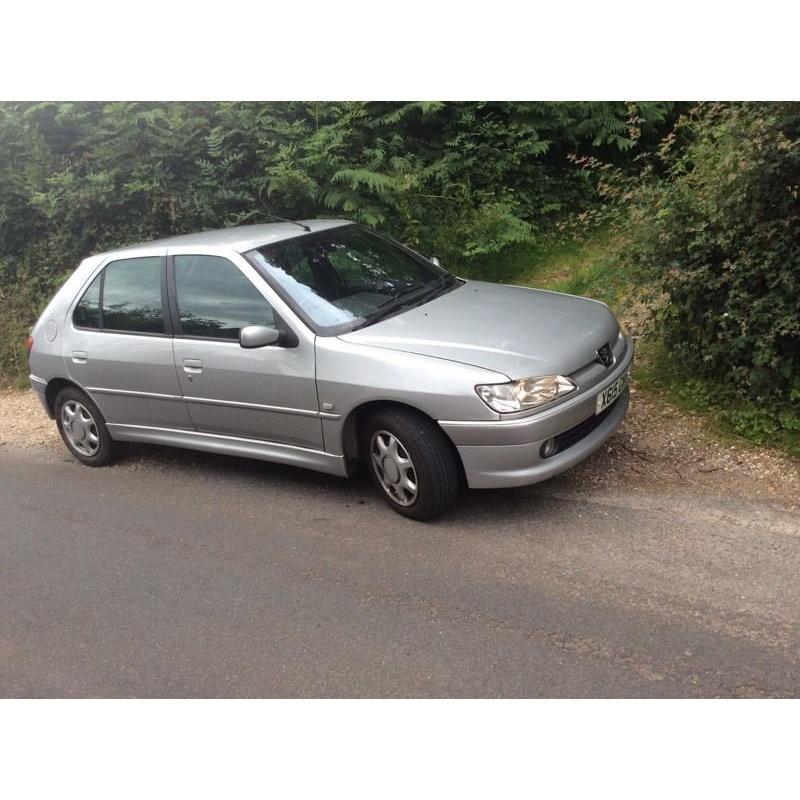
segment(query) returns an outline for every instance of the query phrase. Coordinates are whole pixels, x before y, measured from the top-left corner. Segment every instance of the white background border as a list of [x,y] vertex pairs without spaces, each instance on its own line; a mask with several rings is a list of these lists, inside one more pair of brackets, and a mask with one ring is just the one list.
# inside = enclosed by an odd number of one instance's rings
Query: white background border
[[[78,2],[9,2],[2,8],[1,99],[725,99],[796,99],[798,94],[798,5],[784,2],[571,2],[552,4],[513,2],[348,2],[258,3]],[[0,779],[4,797],[339,797],[629,797],[644,798],[797,796],[798,701],[10,701],[0,703]]]
[[606,797],[643,799],[797,797],[797,701],[526,701],[354,701],[219,701],[89,700],[85,701],[5,701],[0,738],[3,796],[9,798],[180,798],[305,797],[426,798]]
[[125,2],[52,2],[8,0],[3,6],[0,54],[0,96],[6,99],[599,99],[792,99],[798,96],[798,4],[787,0],[727,1],[570,0],[550,3],[518,0],[409,0],[358,2],[354,0],[283,2],[132,0]]

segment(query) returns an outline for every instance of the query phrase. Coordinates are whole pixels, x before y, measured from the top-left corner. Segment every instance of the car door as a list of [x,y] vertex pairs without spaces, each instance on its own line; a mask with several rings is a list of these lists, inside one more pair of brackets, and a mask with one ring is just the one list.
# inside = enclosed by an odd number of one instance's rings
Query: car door
[[268,299],[269,290],[261,277],[246,263],[239,265],[229,258],[210,254],[177,253],[168,257],[168,284],[175,327],[174,356],[182,393],[192,420],[198,431],[243,437],[322,450],[322,429],[316,392],[313,336],[292,334],[283,344],[251,349],[240,347],[239,329],[252,324],[281,327],[286,324],[276,313]]
[[75,305],[71,315],[71,332],[65,357],[68,374],[93,397],[108,424],[138,425],[151,427],[192,428],[191,420],[182,399],[174,362],[169,316],[166,309],[165,256],[149,254],[137,257],[113,258],[95,275]]

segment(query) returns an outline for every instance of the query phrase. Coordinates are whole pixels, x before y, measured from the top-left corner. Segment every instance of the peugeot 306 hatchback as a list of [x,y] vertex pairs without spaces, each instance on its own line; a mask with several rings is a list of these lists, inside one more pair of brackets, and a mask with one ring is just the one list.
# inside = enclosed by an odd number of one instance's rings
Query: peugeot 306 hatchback
[[386,500],[401,515],[427,520],[453,502],[461,485],[482,488],[519,486],[547,479],[582,460],[610,436],[626,413],[633,346],[606,305],[596,301],[545,291],[459,279],[410,249],[346,220],[312,220],[232,228],[182,236],[95,255],[83,261],[46,308],[29,339],[31,382],[71,453],[87,466],[111,463],[123,441],[149,442],[281,462],[345,477],[363,462]]

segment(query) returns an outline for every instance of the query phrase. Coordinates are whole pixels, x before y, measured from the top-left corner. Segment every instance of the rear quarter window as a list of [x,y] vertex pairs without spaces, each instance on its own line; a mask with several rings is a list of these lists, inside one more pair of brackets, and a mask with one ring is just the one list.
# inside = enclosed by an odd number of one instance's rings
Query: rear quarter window
[[101,325],[100,320],[100,292],[102,277],[101,272],[92,282],[85,292],[76,307],[73,314],[73,322],[77,327],[99,329]]

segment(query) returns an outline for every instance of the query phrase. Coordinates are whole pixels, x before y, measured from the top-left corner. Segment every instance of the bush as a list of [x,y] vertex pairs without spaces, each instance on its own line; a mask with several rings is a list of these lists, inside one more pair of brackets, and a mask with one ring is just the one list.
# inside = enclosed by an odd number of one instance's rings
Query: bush
[[702,104],[680,119],[673,132],[664,139],[654,163],[645,168],[641,183],[625,192],[631,243],[627,254],[641,269],[661,282],[668,299],[659,312],[661,331],[671,359],[693,373],[720,384],[733,396],[784,409],[794,407],[800,417],[800,104],[743,103],[734,105]]
[[12,282],[0,283],[0,306],[2,310],[0,317],[0,387],[11,384],[26,384],[28,372],[28,356],[25,345],[32,324],[44,308],[58,286],[66,276],[66,273],[59,276],[35,273],[25,270],[18,275]]

